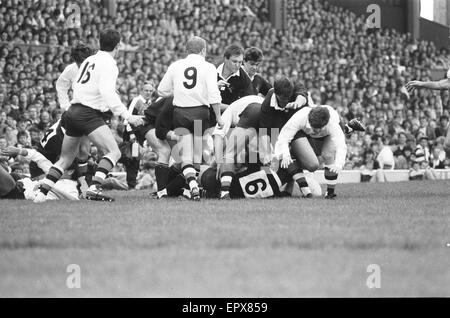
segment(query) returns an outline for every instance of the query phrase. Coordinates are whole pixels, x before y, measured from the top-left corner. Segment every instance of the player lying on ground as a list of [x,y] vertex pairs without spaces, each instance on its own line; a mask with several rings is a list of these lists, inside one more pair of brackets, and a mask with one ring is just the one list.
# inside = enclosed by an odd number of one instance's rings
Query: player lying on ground
[[[9,174],[0,164],[0,199],[22,199],[33,200],[39,192],[38,188],[39,182],[18,174]],[[61,199],[74,200],[78,200],[79,198],[77,186],[77,182],[69,179],[62,179],[57,182],[52,190],[48,192],[46,200],[56,200]]]
[[318,169],[319,165],[318,155],[321,155],[324,160],[325,166],[324,174],[327,185],[327,191],[324,198],[332,199],[336,196],[335,191],[335,187],[340,170],[344,167],[347,149],[345,140],[345,136],[340,125],[340,120],[339,115],[331,106],[318,106],[316,107],[305,107],[301,109],[289,119],[287,123],[283,126],[275,146],[275,154],[277,158],[281,160],[280,167],[285,168],[289,167],[293,162],[292,153],[301,166],[305,169],[312,172]]
[[77,80],[73,86],[73,98],[71,106],[63,115],[62,120],[66,133],[64,137],[60,159],[49,171],[40,188],[40,192],[36,197],[35,202],[45,202],[47,194],[63,174],[66,169],[71,165],[77,155],[81,139],[85,136],[105,155],[100,161],[86,195],[86,199],[112,201],[113,199],[102,194],[101,185],[103,181],[119,159],[121,155],[120,150],[111,131],[107,125],[103,116],[104,112],[111,111],[116,115],[124,118],[131,124],[137,126],[143,123],[142,118],[138,116],[130,115],[127,109],[120,99],[115,90],[118,73],[118,68],[114,59],[118,52],[121,35],[116,30],[108,29],[101,32],[100,37],[100,50],[94,55],[89,57],[83,62],[77,75]]

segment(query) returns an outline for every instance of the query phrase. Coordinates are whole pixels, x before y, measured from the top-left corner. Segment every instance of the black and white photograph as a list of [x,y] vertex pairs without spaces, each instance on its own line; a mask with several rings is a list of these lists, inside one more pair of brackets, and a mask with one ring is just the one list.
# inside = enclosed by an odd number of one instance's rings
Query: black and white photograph
[[450,295],[450,0],[0,0],[0,298],[144,298],[178,300],[169,308],[174,314],[197,313],[209,316],[238,313],[278,313],[271,299],[338,298],[442,298]]

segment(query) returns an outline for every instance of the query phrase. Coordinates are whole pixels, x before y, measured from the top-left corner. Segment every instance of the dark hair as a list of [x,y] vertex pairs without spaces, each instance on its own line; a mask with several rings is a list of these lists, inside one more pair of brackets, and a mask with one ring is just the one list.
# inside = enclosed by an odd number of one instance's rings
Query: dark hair
[[93,52],[90,47],[82,43],[77,44],[79,45],[74,46],[71,50],[70,57],[79,65],[88,57],[93,54]]
[[113,51],[119,43],[121,39],[121,36],[119,32],[113,29],[104,29],[100,34],[100,50],[104,51],[109,52]]
[[445,115],[444,115],[440,116],[439,122],[440,121],[445,120],[449,121],[449,117]]
[[263,54],[261,50],[259,48],[253,47],[249,47],[251,48],[246,49],[244,53],[244,61],[259,62],[261,62],[263,58]]
[[232,56],[237,56],[242,55],[244,54],[244,50],[240,45],[236,44],[231,44],[233,45],[230,45],[225,48],[224,55],[225,58],[228,59]]
[[312,108],[308,116],[308,120],[312,128],[321,128],[325,126],[329,121],[330,117],[330,114],[328,108],[320,106],[319,106]]
[[274,84],[274,91],[275,95],[284,97],[288,98],[291,97],[294,91],[294,84],[285,76],[280,76],[275,79]]

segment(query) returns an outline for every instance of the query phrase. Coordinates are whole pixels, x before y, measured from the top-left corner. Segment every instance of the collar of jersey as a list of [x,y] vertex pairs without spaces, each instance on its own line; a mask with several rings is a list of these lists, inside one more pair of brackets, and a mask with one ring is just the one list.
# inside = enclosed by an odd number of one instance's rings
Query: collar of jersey
[[235,72],[233,73],[225,79],[222,75],[223,67],[224,67],[224,63],[220,64],[217,68],[217,72],[219,76],[223,79],[227,80],[232,77],[236,76],[240,76],[240,69],[242,68],[240,68]]
[[196,59],[205,60],[205,59],[202,55],[196,54],[190,54],[185,58]]
[[116,61],[109,53],[109,52],[99,50],[97,53],[98,55],[105,56],[105,57],[111,59],[116,65]]
[[271,98],[270,105],[270,106],[274,108],[276,110],[283,111],[287,111],[287,110],[278,106],[278,104],[275,93],[274,92]]

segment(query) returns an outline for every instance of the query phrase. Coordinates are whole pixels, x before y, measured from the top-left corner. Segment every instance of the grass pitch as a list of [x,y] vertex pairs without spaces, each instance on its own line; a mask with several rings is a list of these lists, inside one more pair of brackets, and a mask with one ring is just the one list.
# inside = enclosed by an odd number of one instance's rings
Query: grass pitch
[[[161,201],[152,199],[143,191],[111,193],[118,199],[113,203],[84,201],[76,202],[49,202],[39,205],[26,201],[0,201],[0,297],[28,296],[37,297],[135,296],[154,297],[312,297],[431,296],[450,296],[450,181],[419,182],[374,184],[338,185],[338,199],[330,201],[319,198],[310,200],[300,199],[238,200],[230,201],[204,200],[199,203],[174,199]],[[69,289],[66,285],[68,264],[77,264],[81,269],[81,289]],[[369,289],[366,284],[370,274],[366,269],[372,263],[380,266],[380,288]]]

